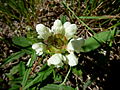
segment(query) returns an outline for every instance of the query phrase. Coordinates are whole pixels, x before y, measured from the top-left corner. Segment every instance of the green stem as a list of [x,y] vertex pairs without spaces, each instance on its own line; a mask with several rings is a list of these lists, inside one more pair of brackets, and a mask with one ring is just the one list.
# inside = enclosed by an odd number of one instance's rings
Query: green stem
[[69,74],[70,74],[71,68],[72,67],[70,67],[68,72],[64,80],[60,85],[64,85],[67,79]]

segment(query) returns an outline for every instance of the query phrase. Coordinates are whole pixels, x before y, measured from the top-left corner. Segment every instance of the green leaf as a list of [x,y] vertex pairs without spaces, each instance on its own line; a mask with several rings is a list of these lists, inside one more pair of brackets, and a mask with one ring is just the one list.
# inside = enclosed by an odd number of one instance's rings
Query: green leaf
[[6,74],[9,79],[9,80],[13,80],[14,79],[14,75],[18,73],[19,69],[19,64],[18,64],[12,68],[9,73],[6,73]]
[[33,53],[35,51],[30,47],[26,48],[22,50],[27,54],[29,54],[29,55]]
[[34,51],[31,56],[31,57],[28,61],[27,66],[30,67],[32,66],[37,57],[36,52]]
[[25,63],[22,61],[20,61],[19,66],[19,72],[20,76],[24,76],[25,70]]
[[28,39],[24,37],[18,37],[16,36],[12,38],[13,43],[16,45],[23,47],[27,47],[33,44],[32,43],[29,39]]
[[66,21],[66,16],[64,15],[63,14],[60,18],[60,19],[63,25]]
[[52,72],[54,73],[54,77],[53,78],[55,83],[61,83],[62,81],[62,75],[61,75],[58,73]]
[[23,78],[22,82],[22,86],[23,88],[26,84],[31,70],[31,68],[30,68],[26,70],[24,75]]
[[73,69],[72,67],[72,72],[78,76],[80,76],[81,77],[83,73],[82,70],[78,69],[75,67]]
[[20,51],[15,53],[14,53],[4,60],[4,61],[2,65],[6,64],[15,60],[21,57],[26,53],[22,51]]
[[74,90],[72,87],[68,86],[60,85],[52,84],[48,84],[48,85],[40,89],[41,90]]
[[96,34],[93,36],[85,40],[85,45],[81,48],[81,52],[88,52],[96,49],[102,45],[102,44],[108,42],[106,41],[110,41],[113,40],[115,35],[118,34],[118,30],[116,31],[117,30],[113,30],[109,31],[101,32],[97,34]]
[[9,90],[19,90],[20,86],[15,84],[14,86],[8,89]]
[[19,64],[15,66],[10,70],[10,74],[12,75],[16,74],[19,70]]
[[44,71],[39,72],[37,77],[35,78],[22,89],[24,90],[28,88],[33,85],[43,81],[44,80],[52,73],[53,70],[54,69],[50,68]]
[[[8,84],[10,85],[11,89],[10,90],[19,90],[20,86],[21,88],[20,82],[21,84],[22,77],[19,77],[15,78],[11,80],[10,79]],[[15,89],[15,88],[16,88],[17,89]]]

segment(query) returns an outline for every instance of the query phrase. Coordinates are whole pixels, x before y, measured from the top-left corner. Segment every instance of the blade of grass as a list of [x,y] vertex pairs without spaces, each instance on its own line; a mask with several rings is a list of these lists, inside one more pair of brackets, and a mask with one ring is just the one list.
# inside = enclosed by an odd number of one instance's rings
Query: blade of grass
[[2,65],[6,64],[15,60],[19,58],[25,54],[25,52],[23,50],[18,52],[12,54],[12,55],[5,59]]
[[18,17],[14,15],[9,11],[7,7],[5,7],[0,4],[0,14],[6,14],[3,16],[7,16],[12,17],[16,19],[20,19]]
[[115,27],[120,26],[120,23],[117,23],[108,28],[103,31],[106,31],[110,29]]
[[120,18],[120,16],[111,16],[107,15],[109,16],[77,16],[81,19],[111,19],[116,18]]
[[26,84],[31,70],[31,68],[28,69],[27,68],[23,77],[22,84],[21,82],[22,86],[23,89]]
[[25,65],[23,61],[21,61],[19,65],[19,72],[20,76],[24,76],[25,70]]

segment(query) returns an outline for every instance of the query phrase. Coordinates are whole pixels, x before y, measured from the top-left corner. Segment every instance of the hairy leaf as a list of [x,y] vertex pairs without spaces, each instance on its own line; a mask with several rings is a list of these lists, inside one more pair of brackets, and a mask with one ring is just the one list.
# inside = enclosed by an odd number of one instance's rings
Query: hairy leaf
[[28,39],[24,37],[18,37],[16,36],[12,38],[12,40],[14,44],[22,47],[26,47],[32,45],[32,42]]
[[109,31],[101,32],[85,40],[85,45],[82,47],[81,52],[88,52],[96,49],[102,45],[102,44],[108,42],[106,41],[110,41],[113,40],[115,35],[118,34],[118,31],[114,30]]
[[50,68],[44,71],[39,72],[38,76],[35,78],[24,87],[23,90],[24,90],[30,87],[31,86],[43,81],[44,80],[51,74],[53,70]]

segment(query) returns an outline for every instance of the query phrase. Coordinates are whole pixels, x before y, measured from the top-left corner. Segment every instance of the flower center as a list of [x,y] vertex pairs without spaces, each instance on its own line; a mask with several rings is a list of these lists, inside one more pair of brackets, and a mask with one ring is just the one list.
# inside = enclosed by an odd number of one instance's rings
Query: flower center
[[54,53],[59,52],[63,52],[61,51],[65,50],[67,44],[67,40],[65,36],[61,34],[56,34],[54,35],[49,37],[47,41],[48,49],[49,51]]

